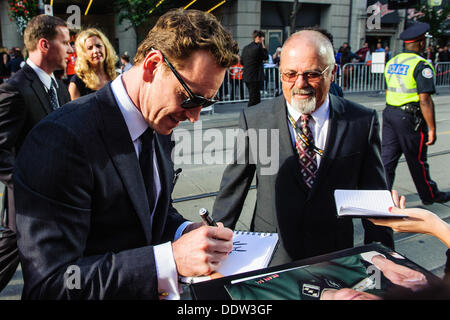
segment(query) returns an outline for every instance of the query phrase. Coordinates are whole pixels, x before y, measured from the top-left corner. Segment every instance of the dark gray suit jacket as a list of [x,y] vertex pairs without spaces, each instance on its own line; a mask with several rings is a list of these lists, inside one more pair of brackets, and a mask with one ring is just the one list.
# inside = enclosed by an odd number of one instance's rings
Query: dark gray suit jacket
[[[249,159],[245,162],[230,164],[224,172],[219,193],[214,204],[213,215],[215,219],[234,229],[241,212],[250,185],[256,171],[257,191],[257,198],[251,225],[251,231],[278,232],[281,239],[279,248],[273,260],[272,265],[319,255],[353,246],[353,224],[351,219],[338,219],[333,194],[335,189],[387,189],[380,154],[379,125],[375,111],[330,94],[330,119],[325,153],[318,169],[315,183],[309,192],[300,174],[298,155],[292,144],[288,126],[286,101],[283,96],[264,102],[253,108],[246,109],[241,115],[240,126],[243,130],[254,129],[279,129],[279,148],[272,151],[279,154],[278,171],[272,175],[262,174],[262,169],[269,167],[262,162]],[[378,227],[364,220],[365,236],[365,243],[379,241],[388,246],[393,247],[392,231],[384,227]],[[252,148],[247,139],[244,152],[252,154]],[[235,158],[238,151],[235,147]]]
[[[44,86],[35,72],[27,63],[23,68],[12,76],[7,83],[0,84],[0,181],[6,185],[4,200],[4,207],[8,212],[8,227],[15,231],[14,202],[13,195],[12,174],[15,158],[26,136],[34,125],[46,116],[53,111],[48,95]],[[58,87],[57,91],[60,106],[70,101],[70,97],[66,85],[61,81],[57,79]]]
[[[24,279],[23,297],[35,299],[158,299],[157,276],[152,246],[173,240],[176,230],[185,220],[172,206],[172,194],[174,170],[170,155],[173,144],[169,136],[155,135],[155,146],[162,190],[158,201],[155,215],[151,224],[147,195],[137,156],[125,122],[109,84],[97,92],[72,101],[40,122],[30,133],[23,145],[16,162],[14,177],[16,196],[18,243]],[[81,273],[81,290],[69,289],[64,280],[64,274],[70,265],[79,266]]]
[[268,57],[267,53],[267,49],[263,48],[261,44],[255,42],[251,42],[251,43],[244,47],[242,53],[241,58],[241,62],[243,66],[243,82],[249,82],[264,81],[264,72],[263,63]]

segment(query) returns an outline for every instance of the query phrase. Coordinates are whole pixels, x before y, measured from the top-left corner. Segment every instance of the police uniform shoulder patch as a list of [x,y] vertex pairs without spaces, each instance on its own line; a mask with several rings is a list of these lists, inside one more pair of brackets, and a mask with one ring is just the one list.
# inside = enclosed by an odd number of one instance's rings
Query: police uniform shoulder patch
[[431,69],[430,68],[426,68],[422,70],[422,76],[429,79],[433,77],[433,73]]

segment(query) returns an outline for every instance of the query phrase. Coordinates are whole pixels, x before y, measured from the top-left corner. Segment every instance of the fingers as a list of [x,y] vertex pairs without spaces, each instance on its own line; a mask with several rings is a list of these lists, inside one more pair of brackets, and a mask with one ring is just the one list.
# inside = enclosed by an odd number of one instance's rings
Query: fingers
[[392,196],[395,206],[403,209],[404,207],[405,209],[406,198],[403,196],[399,197],[398,191],[396,190],[392,190]]
[[[424,214],[428,213],[432,213],[427,210],[418,208],[410,208],[404,209],[406,208],[401,208],[393,207],[390,211],[391,213],[396,214],[403,214],[409,216],[406,219],[420,218],[424,216]],[[393,219],[396,220],[398,219]]]
[[399,197],[398,192],[397,190],[392,190],[392,200],[393,200],[396,207],[404,209],[405,208],[406,200],[405,196],[403,196]]
[[400,198],[399,207],[400,208],[404,209],[406,204],[406,200],[405,196],[401,196]]
[[392,219],[380,219],[376,218],[378,219],[367,219],[370,221],[374,224],[380,226],[384,226],[392,228],[395,232],[395,228],[394,230]]
[[322,300],[380,300],[380,297],[365,292],[357,291],[353,289],[348,288],[344,288],[339,290],[330,289],[324,290],[320,298]]
[[436,141],[436,140],[435,136],[430,136],[429,135],[428,140],[425,144],[428,146],[429,146],[433,145]]
[[232,239],[233,235],[232,229],[224,228],[222,224],[218,227],[204,226],[204,225],[185,234],[172,244],[172,249],[177,268],[178,273],[183,276],[195,276],[206,275],[218,270],[222,261],[227,258],[233,247]]
[[219,226],[217,227],[203,226],[207,229],[207,233],[206,235],[211,238],[217,239],[225,241],[231,241],[233,237],[233,232],[231,229],[223,227],[223,224],[219,224]]
[[396,207],[399,207],[400,203],[399,202],[399,196],[397,190],[392,190],[392,195],[393,201]]

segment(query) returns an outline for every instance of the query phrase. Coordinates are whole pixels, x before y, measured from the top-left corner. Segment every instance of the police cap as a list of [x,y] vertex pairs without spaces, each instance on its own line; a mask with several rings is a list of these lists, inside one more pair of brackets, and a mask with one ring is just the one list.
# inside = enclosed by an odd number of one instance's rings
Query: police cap
[[400,37],[403,41],[408,42],[414,42],[421,39],[425,37],[425,35],[430,28],[430,26],[428,23],[418,22],[404,30],[400,35]]

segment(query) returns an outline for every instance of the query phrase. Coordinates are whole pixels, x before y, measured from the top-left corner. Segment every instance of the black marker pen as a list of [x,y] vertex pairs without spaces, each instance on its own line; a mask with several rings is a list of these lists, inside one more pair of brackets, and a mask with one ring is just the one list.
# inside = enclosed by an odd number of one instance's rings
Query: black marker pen
[[214,220],[209,214],[208,210],[204,208],[201,208],[199,211],[199,213],[204,222],[209,226],[213,226],[217,227],[218,226],[216,222]]

